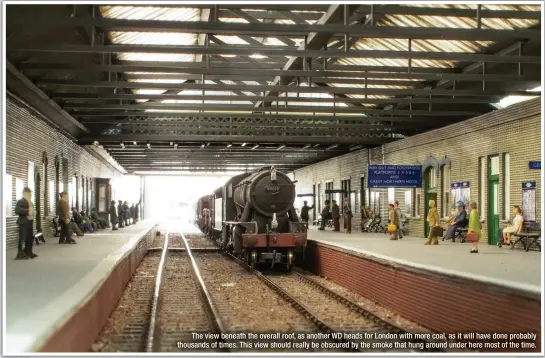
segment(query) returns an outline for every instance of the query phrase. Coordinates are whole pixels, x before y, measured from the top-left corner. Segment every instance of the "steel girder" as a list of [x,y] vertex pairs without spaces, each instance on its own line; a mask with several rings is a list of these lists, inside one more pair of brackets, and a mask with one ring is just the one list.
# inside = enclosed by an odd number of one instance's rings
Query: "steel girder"
[[[31,19],[32,25],[41,29],[48,28],[79,27],[97,27],[111,31],[163,32],[178,33],[205,33],[234,35],[238,34],[272,36],[280,35],[291,36],[303,36],[313,33],[322,33],[333,34],[338,33],[369,38],[438,39],[449,40],[494,41],[529,39],[540,40],[541,31],[524,29],[510,30],[482,29],[452,28],[415,27],[392,27],[388,26],[372,27],[364,27],[336,24],[302,25],[280,24],[271,23],[267,24],[261,23],[257,24],[190,21],[135,20],[117,19],[93,17],[84,18],[70,17],[40,17]],[[17,24],[27,25],[30,19],[25,17],[12,20]]]
[[[158,95],[150,94],[115,94],[77,93],[50,93],[51,98],[65,102],[64,108],[74,108],[67,101],[78,101],[82,100],[94,102],[98,101],[115,100],[169,100],[227,101],[236,102],[241,102],[245,101],[254,102],[261,99],[261,96],[234,96],[212,95],[168,95],[162,94]],[[272,97],[270,96],[266,98],[272,101],[294,103],[303,102],[326,103],[333,103],[337,104],[342,103],[377,104],[392,104],[396,103],[407,104],[428,104],[432,103],[443,104],[464,104],[477,103],[486,104],[501,100],[501,97],[478,98],[474,97],[438,98],[439,97],[427,98],[340,98],[339,97],[331,98],[293,97]],[[266,110],[271,111],[276,107],[271,107]],[[284,104],[279,105],[284,106]]]
[[[66,109],[89,110],[82,115],[91,115],[98,113],[107,115],[121,113],[115,110],[123,110],[122,114],[129,115],[139,115],[138,111],[147,110],[160,110],[171,114],[176,112],[169,113],[168,111],[174,111],[181,110],[198,112],[199,111],[209,111],[225,113],[239,111],[259,111],[259,108],[255,108],[247,105],[213,104],[185,104],[155,103],[145,104],[100,104],[96,105],[90,104],[68,104],[63,107]],[[300,106],[298,107],[288,106],[269,107],[268,110],[278,113],[324,113],[345,114],[352,113],[366,115],[382,115],[387,114],[399,116],[472,116],[479,115],[481,112],[467,111],[436,111],[432,112],[428,110],[400,110],[386,111],[382,110],[350,107],[325,106]],[[110,112],[105,112],[105,110],[114,110]]]
[[264,143],[295,144],[293,143],[324,144],[357,144],[380,145],[399,138],[394,135],[389,135],[382,138],[372,137],[337,136],[304,136],[282,135],[281,134],[264,136],[232,135],[184,135],[172,133],[172,131],[164,131],[164,133],[158,134],[122,134],[87,136],[79,139],[78,141],[83,144],[90,144],[96,141],[100,142],[139,141],[148,141],[152,142],[157,141],[164,141],[168,142],[172,141],[211,142],[240,142],[253,143],[257,142]]
[[337,124],[374,124],[382,122],[388,122],[390,123],[401,122],[413,124],[429,124],[430,122],[440,120],[445,123],[451,123],[453,118],[402,117],[386,116],[382,117],[376,116],[369,117],[361,116],[333,116],[321,115],[311,116],[291,115],[257,114],[233,114],[229,115],[197,112],[191,112],[181,113],[177,112],[173,115],[169,115],[164,112],[155,113],[145,112],[140,112],[136,115],[133,115],[127,118],[114,118],[117,117],[125,117],[124,114],[116,115],[96,114],[92,116],[88,116],[81,114],[74,114],[83,123],[100,123],[123,124],[130,123],[137,124],[140,122],[162,123],[160,122],[173,123],[193,123],[214,124],[219,123],[232,124],[242,123],[250,125],[265,125],[271,123],[278,123],[286,125],[295,125],[299,126],[330,123]]
[[[45,45],[43,46],[21,47],[10,46],[9,51],[14,52],[96,53],[157,53],[180,54],[223,55],[252,55],[258,53],[263,55],[282,56],[295,56],[337,58],[411,59],[463,61],[470,62],[490,62],[541,64],[541,56],[502,56],[482,54],[451,52],[416,52],[372,50],[302,50],[271,46],[246,46],[242,45],[214,46],[208,47],[188,45],[109,45],[101,46],[79,45]],[[293,81],[290,77],[289,82]]]
[[59,64],[43,63],[24,63],[19,66],[23,71],[74,72],[146,72],[151,73],[156,72],[162,74],[134,75],[140,79],[152,79],[162,78],[194,80],[201,80],[201,75],[205,75],[208,80],[226,80],[235,77],[241,80],[267,79],[277,76],[284,76],[310,78],[314,81],[342,82],[348,79],[356,79],[363,80],[367,78],[372,79],[413,79],[429,81],[449,80],[462,81],[480,81],[499,82],[522,81],[539,81],[534,76],[494,74],[464,73],[453,73],[445,72],[440,68],[434,73],[415,72],[413,67],[409,74],[406,68],[397,68],[406,71],[388,72],[379,72],[379,69],[367,71],[339,70],[294,70],[260,69],[253,68],[243,69],[229,67],[205,68],[181,67],[171,67],[155,65],[142,66],[120,65],[97,65],[77,66],[66,63]]
[[504,97],[510,95],[531,96],[536,95],[525,91],[500,91],[496,92],[488,91],[469,90],[415,89],[411,88],[407,89],[359,88],[329,87],[274,86],[253,85],[241,84],[223,84],[219,85],[203,84],[197,84],[145,83],[122,81],[89,81],[89,82],[70,80],[41,80],[36,82],[40,85],[78,87],[124,88],[141,89],[163,89],[167,90],[172,89],[181,90],[230,91],[234,90],[251,91],[270,91],[274,90],[279,92],[298,93],[296,92],[307,93],[352,94],[385,95],[417,95],[440,96],[469,96]]

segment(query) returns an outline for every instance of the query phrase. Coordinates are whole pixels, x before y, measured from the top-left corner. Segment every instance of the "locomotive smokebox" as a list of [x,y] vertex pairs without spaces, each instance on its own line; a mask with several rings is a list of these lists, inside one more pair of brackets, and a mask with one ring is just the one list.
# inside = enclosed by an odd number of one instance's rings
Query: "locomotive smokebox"
[[289,177],[283,173],[275,170],[270,171],[265,168],[252,174],[246,178],[234,188],[234,202],[243,209],[248,201],[253,208],[264,216],[271,217],[276,213],[277,216],[283,215],[289,211],[295,200],[295,186]]

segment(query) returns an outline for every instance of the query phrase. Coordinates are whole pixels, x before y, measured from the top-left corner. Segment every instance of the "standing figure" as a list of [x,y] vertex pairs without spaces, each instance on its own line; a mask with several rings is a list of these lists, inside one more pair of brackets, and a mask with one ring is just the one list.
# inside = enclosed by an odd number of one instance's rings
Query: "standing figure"
[[70,218],[70,213],[68,199],[68,195],[65,191],[60,194],[60,199],[57,204],[57,214],[59,217],[59,223],[61,226],[61,232],[59,242],[59,244],[76,244],[76,241],[72,237],[72,228]]
[[125,226],[129,226],[130,224],[130,213],[128,203],[126,200],[123,204],[123,210]]
[[139,211],[141,202],[139,201],[135,206],[135,222],[138,222],[139,220]]
[[399,219],[396,212],[393,204],[389,204],[389,222],[391,225],[395,225],[396,227],[394,231],[389,232],[391,241],[392,240],[397,240],[398,233],[397,229],[399,225]]
[[329,206],[330,204],[329,200],[326,200],[325,203],[323,210],[322,208],[321,217],[321,223],[320,228],[317,229],[319,230],[325,230],[325,226],[328,220],[329,220],[330,210]]
[[16,203],[15,212],[18,216],[17,223],[19,227],[19,233],[18,252],[15,259],[18,260],[33,258],[38,257],[32,251],[33,239],[34,241],[33,232],[34,210],[31,198],[32,190],[26,186],[23,191],[23,197]]
[[136,223],[135,214],[135,207],[134,202],[129,209],[131,219],[133,224]]
[[116,210],[115,201],[113,200],[112,199],[111,204],[109,210],[110,217],[110,221],[112,226],[112,231],[118,230],[119,229],[115,226],[117,225],[119,221],[118,216]]
[[441,229],[437,229],[435,228],[440,227],[439,216],[436,206],[435,200],[429,200],[429,207],[430,207],[427,219],[430,228],[430,232],[428,236],[428,240],[425,243],[425,245],[438,245],[438,239],[440,235],[437,235],[436,231]]
[[307,204],[307,201],[302,202],[304,203],[303,207],[301,209],[301,220],[308,223],[309,217],[309,210],[315,207],[314,206],[314,205],[309,207]]
[[340,230],[340,209],[336,201],[335,200],[331,201],[333,202],[332,208],[331,210],[334,227],[334,230],[332,231],[339,232]]
[[345,199],[343,208],[344,220],[344,227],[346,230],[346,234],[351,234],[351,226],[352,226],[351,222],[353,215],[350,206],[349,200]]
[[478,253],[478,241],[481,237],[481,229],[480,216],[477,210],[477,205],[475,201],[471,201],[470,206],[471,212],[470,210],[468,229],[468,233],[473,232],[477,234],[478,240],[473,242],[473,246],[469,253]]
[[403,237],[403,226],[402,219],[403,215],[402,214],[400,206],[399,208],[399,203],[396,199],[396,201],[394,201],[394,208],[398,217],[399,221],[398,232],[399,239],[402,239]]
[[121,200],[118,200],[117,212],[119,221],[119,228],[124,228],[124,216],[123,205]]

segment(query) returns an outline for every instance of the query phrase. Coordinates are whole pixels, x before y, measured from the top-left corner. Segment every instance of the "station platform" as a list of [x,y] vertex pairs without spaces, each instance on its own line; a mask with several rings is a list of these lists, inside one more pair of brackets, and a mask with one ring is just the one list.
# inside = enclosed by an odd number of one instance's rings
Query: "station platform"
[[342,232],[320,231],[315,227],[309,227],[308,241],[304,256],[298,264],[307,270],[330,280],[424,327],[436,332],[451,333],[465,332],[498,333],[533,332],[537,334],[536,348],[530,351],[539,351],[541,340],[541,253],[480,244],[478,254],[470,254],[471,244],[467,243],[440,241],[438,245],[424,245],[426,239],[407,236],[400,240],[392,240],[385,234],[353,232],[349,235]]
[[387,234],[353,232],[349,235],[342,232],[334,232],[329,229],[322,231],[313,226],[309,228],[308,238],[319,243],[330,245],[338,248],[394,263],[431,271],[451,276],[480,281],[538,294],[541,292],[541,253],[536,251],[527,252],[507,247],[500,248],[496,246],[485,244],[479,244],[479,254],[469,254],[472,244],[448,241],[440,241],[438,245],[424,245],[426,239],[406,236],[399,240],[390,240]]
[[[64,334],[66,340],[85,340],[85,332],[73,328],[70,334],[56,331],[65,327],[76,311],[80,311],[97,292],[120,263],[127,260],[135,250],[147,249],[148,242],[153,234],[155,223],[143,221],[113,232],[107,229],[75,238],[78,244],[74,245],[59,245],[57,236],[46,238],[46,244],[35,246],[34,251],[39,257],[32,260],[14,260],[16,249],[11,249],[6,251],[5,298],[6,342],[4,354],[13,354],[43,350],[44,345],[51,345],[44,351],[56,351],[51,344],[52,337],[59,334]],[[97,322],[88,322],[88,326],[100,325],[100,319],[96,317]]]

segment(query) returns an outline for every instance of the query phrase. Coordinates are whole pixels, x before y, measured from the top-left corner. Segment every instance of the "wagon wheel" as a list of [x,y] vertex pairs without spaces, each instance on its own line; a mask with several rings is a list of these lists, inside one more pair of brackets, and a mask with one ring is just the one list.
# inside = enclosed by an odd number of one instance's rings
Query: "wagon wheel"
[[249,264],[252,269],[255,269],[256,264],[257,260],[257,251],[253,249],[249,257]]

